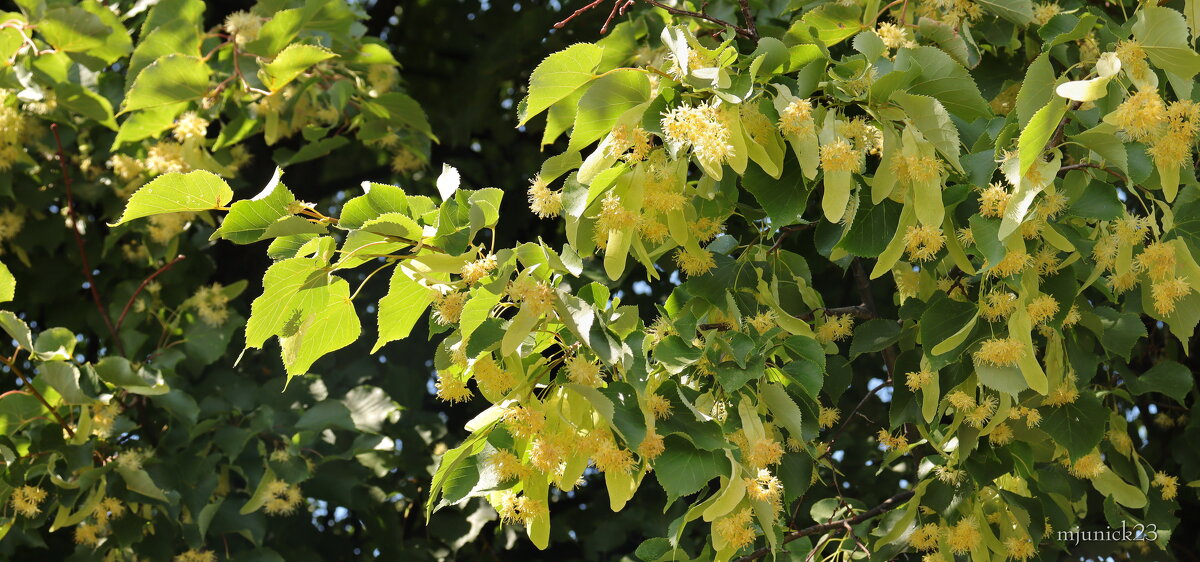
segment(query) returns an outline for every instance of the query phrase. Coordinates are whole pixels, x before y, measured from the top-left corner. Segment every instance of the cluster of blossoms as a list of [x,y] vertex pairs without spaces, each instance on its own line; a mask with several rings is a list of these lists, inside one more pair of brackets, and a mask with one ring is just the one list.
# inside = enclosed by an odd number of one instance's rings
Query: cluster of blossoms
[[25,155],[24,145],[31,129],[30,122],[18,109],[15,94],[7,90],[0,90],[0,171],[8,170]]
[[74,532],[74,539],[76,543],[92,547],[98,546],[101,540],[111,532],[109,520],[122,518],[126,511],[126,506],[119,500],[112,497],[106,497],[94,507],[88,518],[76,525]]
[[224,323],[229,315],[228,303],[229,299],[222,285],[218,283],[214,283],[199,288],[193,297],[192,302],[196,308],[197,314],[204,323],[213,326],[218,326]]
[[[1097,267],[1110,272],[1107,285],[1115,294],[1119,295],[1130,291],[1146,280],[1150,282],[1150,293],[1155,311],[1163,317],[1174,312],[1179,301],[1191,294],[1194,289],[1186,276],[1182,274],[1182,267],[1176,254],[1178,241],[1165,241],[1158,240],[1145,244],[1153,226],[1151,218],[1128,215],[1122,218],[1102,226],[1101,236],[1092,250],[1092,257]],[[1143,249],[1132,259],[1128,258],[1138,247]]]
[[281,480],[274,480],[267,485],[267,499],[263,506],[263,511],[269,515],[289,515],[295,512],[298,506],[304,499],[298,486],[290,484]]

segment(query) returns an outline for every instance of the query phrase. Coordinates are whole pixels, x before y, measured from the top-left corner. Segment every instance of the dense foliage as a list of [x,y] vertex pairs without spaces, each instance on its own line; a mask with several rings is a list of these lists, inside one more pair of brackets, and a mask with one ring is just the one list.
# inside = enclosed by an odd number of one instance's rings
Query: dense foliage
[[[566,7],[551,37],[596,22],[608,34],[555,51],[530,70],[526,87],[496,95],[513,124],[550,152],[527,185],[487,176],[489,145],[478,142],[452,166],[436,160],[440,117],[421,110],[421,81],[403,82],[395,55],[358,6],[331,1],[261,1],[248,11],[209,14],[200,0],[164,0],[153,5],[24,1],[0,23],[3,93],[0,157],[10,202],[0,216],[4,252],[0,320],[13,345],[1,358],[13,389],[0,397],[4,553],[95,559],[443,558],[534,547],[572,558],[632,554],[646,561],[780,556],[1016,560],[1093,552],[1135,557],[1194,549],[1180,502],[1194,504],[1200,460],[1187,445],[1197,432],[1190,342],[1200,317],[1200,186],[1195,175],[1200,106],[1195,100],[1197,6],[944,0],[680,3],[613,1]],[[1123,526],[1154,531],[1133,541],[1076,545],[1061,532]],[[325,192],[306,186],[329,170],[341,185]],[[536,216],[548,227],[509,229]],[[427,108],[445,105],[431,83]]]

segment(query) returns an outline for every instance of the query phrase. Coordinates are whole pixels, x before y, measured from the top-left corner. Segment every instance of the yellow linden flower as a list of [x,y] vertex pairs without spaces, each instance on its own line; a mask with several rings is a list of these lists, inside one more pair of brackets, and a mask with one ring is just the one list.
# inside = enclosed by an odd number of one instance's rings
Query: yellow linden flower
[[816,133],[812,115],[812,103],[806,99],[795,99],[781,112],[778,126],[780,131],[786,135],[802,135]]
[[579,355],[574,355],[566,361],[566,368],[569,379],[573,382],[582,385],[597,388],[603,384],[603,379],[601,375],[601,366]]
[[101,523],[105,523],[111,519],[117,519],[123,516],[126,510],[125,506],[119,499],[111,497],[106,497],[98,504],[93,508],[92,515],[94,519]]
[[1177,302],[1191,293],[1192,288],[1185,277],[1177,277],[1161,281],[1157,281],[1152,284],[1151,291],[1155,309],[1160,315],[1167,316],[1174,312]]
[[815,336],[819,342],[826,343],[840,341],[850,336],[852,332],[853,318],[848,314],[828,316],[825,323],[817,329]]
[[823,429],[831,428],[840,418],[840,410],[835,407],[830,407],[820,406],[818,419],[819,427]]
[[1138,266],[1148,274],[1152,280],[1159,281],[1167,279],[1174,273],[1177,261],[1174,246],[1160,241],[1156,241],[1146,246],[1136,259]]
[[214,552],[206,550],[191,549],[173,557],[173,562],[217,562],[217,558]]
[[528,467],[525,466],[516,455],[507,450],[499,449],[489,459],[490,464],[495,471],[501,482],[513,478],[520,478],[526,476],[529,472]]
[[186,229],[194,215],[193,213],[179,212],[181,213],[170,213],[152,216],[149,220],[148,231],[151,239],[155,242],[161,244],[166,244]]
[[999,367],[1015,365],[1027,352],[1022,343],[1012,338],[992,338],[984,341],[979,349],[973,353],[974,360],[980,364]]
[[671,402],[665,397],[659,394],[651,394],[647,400],[649,408],[653,415],[657,419],[665,419],[670,416],[672,408]]
[[1138,41],[1130,39],[1118,42],[1114,51],[1121,63],[1122,70],[1137,84],[1139,88],[1152,85],[1153,73],[1146,61],[1147,55]]
[[1078,391],[1076,387],[1076,377],[1074,373],[1070,373],[1062,383],[1052,390],[1043,403],[1048,406],[1057,407],[1068,404],[1074,403],[1078,397]]
[[219,283],[214,283],[198,289],[193,299],[198,315],[203,322],[211,326],[218,326],[224,323],[229,314],[228,305],[229,299],[226,295],[223,286]]
[[545,428],[546,421],[544,413],[521,406],[517,406],[506,410],[503,416],[504,423],[509,432],[518,437],[525,438],[532,438],[540,434]]
[[1104,472],[1107,468],[1104,464],[1099,451],[1093,451],[1093,452],[1078,459],[1071,463],[1069,459],[1065,459],[1069,466],[1068,470],[1070,474],[1078,478],[1085,479],[1095,478]]
[[907,28],[889,22],[879,23],[876,32],[888,49],[895,50],[903,47],[914,48],[919,46],[913,39],[911,34]]
[[635,463],[635,459],[630,451],[620,448],[611,437],[594,431],[590,436],[589,445],[593,462],[597,469],[602,472],[629,472]]
[[76,526],[74,533],[74,541],[78,544],[93,547],[98,546],[103,536],[104,529],[99,524],[82,523]]
[[1043,324],[1051,320],[1059,312],[1059,304],[1054,298],[1048,295],[1042,295],[1032,300],[1026,307],[1028,313],[1031,321],[1034,325]]
[[232,36],[238,46],[242,46],[256,39],[263,24],[263,18],[246,11],[239,11],[231,14],[226,18],[223,28],[228,34]]
[[1037,215],[1044,220],[1052,219],[1067,209],[1069,202],[1066,196],[1058,192],[1051,193],[1046,192],[1037,209]]
[[565,434],[558,433],[541,436],[534,438],[530,452],[530,463],[543,473],[551,474],[559,472],[564,461],[569,452],[570,445]]
[[910,372],[906,374],[906,385],[911,391],[915,392],[920,389],[926,387],[932,380],[934,373],[927,370],[923,369],[917,372]]
[[1108,440],[1117,451],[1127,455],[1133,451],[1133,445],[1131,439],[1126,431],[1116,427],[1112,427],[1107,433]]
[[958,240],[963,246],[971,246],[975,244],[975,240],[973,232],[970,227],[964,227],[957,229],[955,233]]
[[646,460],[652,460],[661,455],[665,448],[663,436],[654,431],[648,431],[638,449],[638,454]]
[[562,212],[562,193],[551,190],[547,182],[538,175],[531,180],[528,190],[528,196],[531,211],[540,218],[551,218],[556,217]]
[[435,298],[433,305],[435,321],[444,325],[456,323],[459,321],[464,306],[469,297],[468,293],[464,291],[459,291],[442,294],[438,294]]
[[988,271],[988,274],[997,277],[1007,277],[1020,273],[1032,265],[1032,258],[1027,252],[1020,250],[1009,251],[1002,260],[995,265],[995,267]]
[[1124,101],[1111,115],[1113,123],[1132,140],[1138,142],[1148,140],[1160,131],[1167,121],[1166,106],[1155,89],[1145,89],[1139,91]]
[[739,105],[739,115],[743,128],[749,135],[754,142],[761,144],[767,142],[775,131],[774,126],[766,116],[762,114],[756,103],[744,103]]
[[840,139],[834,142],[820,147],[820,167],[827,172],[860,172],[862,163],[860,155],[856,152],[850,143],[845,140]]
[[174,138],[180,142],[185,142],[191,140],[201,140],[205,138],[209,124],[208,121],[200,117],[194,112],[189,111],[181,115],[175,122],[172,129],[172,134]]
[[1012,428],[1005,423],[1001,423],[995,427],[989,435],[989,440],[993,445],[1002,446],[1007,444],[1013,441],[1014,437]]
[[942,530],[938,524],[934,523],[928,523],[917,528],[912,534],[909,539],[911,546],[919,551],[935,551],[938,545],[938,540]]
[[263,507],[264,514],[273,515],[289,515],[295,512],[297,507],[302,502],[303,497],[298,486],[290,485],[286,482],[279,480],[269,482],[267,490],[268,498]]
[[1109,287],[1116,295],[1120,295],[1129,291],[1137,286],[1139,279],[1138,273],[1132,270],[1121,274],[1112,274],[1107,277],[1106,283]]
[[488,255],[476,260],[468,263],[463,266],[460,272],[463,281],[468,285],[472,285],[485,277],[495,269],[497,265],[496,259],[494,255]]
[[966,477],[966,473],[964,470],[960,470],[945,466],[936,466],[934,469],[935,476],[942,482],[947,484],[956,485]]
[[17,513],[23,516],[30,518],[37,516],[40,512],[39,505],[47,498],[47,493],[43,488],[28,485],[24,485],[15,489],[10,498],[10,504]]
[[517,385],[517,379],[510,373],[500,368],[493,359],[489,352],[476,360],[472,366],[472,374],[480,388],[487,394],[502,394],[507,392]]
[[761,468],[780,463],[785,450],[780,443],[768,437],[756,441],[743,448],[743,454],[746,462],[751,466],[757,468]]
[[920,273],[910,268],[906,268],[893,275],[896,283],[897,293],[903,298],[908,298],[917,296],[920,283]]
[[1033,267],[1039,276],[1043,277],[1057,272],[1060,267],[1060,262],[1057,256],[1058,252],[1050,246],[1044,246],[1033,256]]
[[902,434],[895,436],[891,435],[886,429],[880,429],[877,435],[880,444],[887,450],[902,450],[908,448],[908,442],[906,436]]
[[956,410],[964,411],[975,408],[976,404],[974,398],[973,398],[962,391],[958,390],[947,395],[946,399]]
[[745,508],[727,516],[720,518],[713,523],[712,529],[715,534],[732,548],[738,550],[754,541],[756,533],[751,526],[752,512],[750,508]]
[[[851,140],[856,150],[865,154],[879,154],[882,149],[883,139],[882,131],[877,127],[869,123],[865,118],[856,117],[848,121],[839,122],[837,128],[838,134]],[[940,163],[933,159],[936,166],[940,169]]]
[[748,319],[747,322],[760,334],[766,333],[777,326],[777,315],[772,311],[769,310]]
[[510,283],[507,290],[511,299],[515,302],[521,303],[523,307],[528,307],[538,316],[545,315],[553,309],[555,298],[555,290],[548,283],[539,281],[532,277],[525,277],[517,281]]
[[441,372],[438,372],[435,384],[438,399],[452,403],[456,403],[469,401],[473,396],[472,391],[467,387],[466,382],[453,375]]
[[991,183],[988,188],[981,191],[980,196],[980,215],[985,217],[996,218],[1002,217],[1009,201],[1011,199],[1011,195],[1002,184],[996,183]]
[[911,260],[920,262],[932,259],[943,248],[945,241],[945,236],[939,228],[926,225],[908,226],[905,236],[905,250]]
[[1036,408],[1022,407],[1014,411],[1019,412],[1020,416],[1025,418],[1026,420],[1027,427],[1031,428],[1039,425],[1041,420],[1040,412]]
[[394,154],[390,164],[392,170],[399,174],[408,174],[425,166],[425,160],[409,149],[407,148],[402,148]]
[[993,290],[984,296],[980,304],[980,313],[983,318],[990,322],[996,322],[1007,318],[1010,314],[1016,310],[1017,302],[1017,296],[1010,292],[998,290]]
[[718,163],[722,162],[733,153],[733,147],[730,143],[731,133],[724,121],[721,110],[706,102],[696,106],[681,105],[666,112],[661,121],[662,130],[669,143],[692,147],[696,155],[702,160]]
[[1015,536],[1005,539],[1004,546],[1008,557],[1017,560],[1027,560],[1033,557],[1036,553],[1035,545],[1029,538],[1024,536],[1018,537]]
[[723,223],[710,217],[702,217],[696,221],[688,223],[689,228],[693,235],[701,242],[706,242],[714,238],[721,233],[724,227]]
[[765,468],[759,469],[755,478],[744,478],[744,482],[746,486],[746,493],[751,499],[764,502],[774,507],[778,510],[782,507],[782,498],[783,486],[780,480],[771,474],[769,470]]
[[978,547],[981,541],[981,534],[978,528],[978,524],[972,519],[968,519],[964,518],[955,525],[949,528],[947,534],[947,542],[954,554],[965,554]]
[[1192,135],[1174,132],[1169,132],[1150,141],[1146,151],[1153,159],[1156,165],[1164,167],[1175,166],[1181,166],[1190,160],[1194,139]]
[[1034,6],[1033,12],[1034,16],[1033,19],[1039,26],[1044,25],[1048,22],[1055,16],[1062,12],[1061,7],[1053,3],[1041,3]]
[[1164,500],[1173,500],[1177,495],[1178,478],[1167,474],[1164,472],[1160,471],[1155,474],[1153,481],[1153,486],[1162,488],[1161,493]]
[[997,405],[997,401],[995,397],[991,396],[986,396],[976,405],[966,413],[966,420],[969,425],[978,429],[983,427],[983,426],[993,414]]
[[716,266],[715,261],[710,251],[704,249],[692,250],[684,248],[679,248],[675,254],[675,261],[680,270],[689,277],[702,275],[708,272]]
[[637,228],[638,233],[646,240],[655,244],[662,244],[669,236],[669,229],[667,225],[650,217],[642,216],[639,220]]

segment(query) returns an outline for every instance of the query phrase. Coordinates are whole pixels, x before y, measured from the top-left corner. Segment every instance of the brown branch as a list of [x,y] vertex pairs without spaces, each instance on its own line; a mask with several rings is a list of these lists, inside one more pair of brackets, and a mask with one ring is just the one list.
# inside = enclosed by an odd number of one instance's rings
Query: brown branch
[[[739,0],[743,15],[747,21],[747,27],[741,27],[735,24],[709,15],[703,11],[698,12],[676,8],[654,0],[640,0],[645,3],[664,10],[673,15],[701,19],[725,27],[733,29],[737,34],[757,43],[759,36],[746,0]],[[605,0],[595,0],[578,9],[565,19],[553,25],[555,29],[560,29],[580,15],[599,6]],[[605,33],[614,14],[621,13],[631,4],[633,0],[616,0],[613,9],[600,32]]]
[[803,314],[799,318],[803,320],[810,320],[814,318],[816,310],[821,310],[827,315],[832,315],[853,314],[856,318],[863,319],[870,319],[875,317],[870,311],[864,303],[859,305],[836,307],[830,307],[822,308]]
[[871,397],[875,395],[880,389],[891,384],[890,380],[882,382],[871,389],[867,393],[854,408],[850,411],[831,437],[825,452],[821,457],[830,456],[834,450],[834,445],[839,437],[846,429],[853,418]]
[[23,387],[28,389],[47,409],[64,429],[70,437],[74,437],[74,432],[69,425],[48,402],[40,392],[33,386],[32,381],[23,374],[16,366],[15,362],[0,356],[0,363],[10,368],[13,372],[23,383]]
[[56,123],[50,125],[57,147],[57,155],[65,188],[68,213],[71,221],[70,229],[76,243],[81,259],[83,272],[88,283],[92,299],[106,327],[113,338],[115,346],[122,356],[126,354],[119,336],[103,303],[97,288],[88,259],[83,239],[78,229],[79,223],[73,200],[72,184],[63,148]]
[[1059,173],[1077,169],[1092,168],[1101,170],[1114,176],[1121,180],[1127,185],[1131,185],[1129,179],[1118,171],[1094,163],[1084,162],[1085,163],[1080,163],[1063,166],[1059,169]]
[[[897,508],[912,497],[916,492],[910,490],[895,495],[885,500],[880,504],[871,509],[853,517],[811,526],[788,534],[780,544],[785,544],[802,537],[819,534],[857,524],[870,519]],[[763,547],[741,558],[736,562],[748,562],[762,558],[770,552],[770,547]]]
[[131,296],[122,310],[115,327],[119,331],[128,312],[137,297],[147,285],[152,280],[172,267],[181,260],[185,259],[185,255],[179,254],[177,257],[160,268],[144,279]]
[[[846,429],[856,413],[864,406],[866,402],[882,388],[893,384],[893,371],[896,359],[894,346],[889,346],[881,351],[884,361],[884,367],[886,374],[886,380],[877,385],[869,391],[849,413],[830,438],[824,457],[832,454],[835,442]],[[860,260],[856,258],[852,263],[852,267],[857,291],[862,299],[867,310],[872,317],[878,317],[868,275]]]
[[[1051,139],[1043,151],[1044,152],[1048,151],[1053,148],[1058,146],[1063,142],[1065,134],[1065,127],[1070,118],[1069,113],[1065,113],[1061,119]],[[1068,112],[1078,109],[1083,103],[1076,101],[1071,103],[1067,109]]]
[[759,37],[755,19],[749,8],[748,0],[739,0],[742,16],[747,30],[750,34],[750,39],[757,42]]

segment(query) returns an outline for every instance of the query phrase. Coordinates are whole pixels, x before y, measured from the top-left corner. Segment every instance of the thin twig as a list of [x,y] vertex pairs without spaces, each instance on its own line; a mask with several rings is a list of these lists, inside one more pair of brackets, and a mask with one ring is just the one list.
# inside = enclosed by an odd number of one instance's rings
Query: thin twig
[[[698,12],[676,8],[654,0],[640,0],[650,5],[664,10],[673,15],[697,18],[725,27],[733,29],[737,34],[752,41],[757,42],[759,37],[754,21],[746,0],[739,0],[743,15],[746,19],[746,27],[742,27],[724,20],[709,15],[703,12]],[[578,9],[565,19],[553,25],[555,29],[560,29],[582,14],[599,6],[605,0],[595,0]],[[600,33],[605,33],[614,14],[621,13],[630,5],[631,0],[614,0],[613,9]]]
[[834,445],[838,438],[846,429],[853,418],[871,397],[875,395],[880,389],[891,384],[891,381],[883,381],[871,389],[850,412],[831,437],[825,452],[822,457],[831,455],[834,450]]
[[[896,508],[911,498],[916,492],[910,490],[894,495],[875,507],[856,516],[849,518],[811,526],[788,534],[780,543],[785,544],[803,537],[823,533],[848,526],[852,526],[880,515]],[[762,558],[770,552],[770,547],[763,547],[741,558],[736,562],[748,562]]]
[[1065,136],[1065,127],[1070,118],[1070,112],[1078,109],[1083,103],[1076,101],[1070,104],[1067,109],[1068,112],[1063,115],[1051,139],[1043,151],[1045,152],[1060,145],[1063,141]]
[[185,255],[179,254],[177,257],[160,268],[144,279],[131,296],[122,310],[115,327],[119,331],[128,312],[137,297],[147,285],[152,280],[169,269],[181,260],[185,259]]
[[83,268],[83,272],[87,280],[93,301],[100,315],[113,339],[113,343],[123,357],[126,354],[119,336],[99,294],[88,259],[83,239],[78,229],[79,223],[73,200],[72,182],[69,173],[64,150],[59,136],[57,124],[53,122],[50,126],[56,143],[58,158],[65,188],[68,213],[71,221],[70,229],[77,245]]
[[1062,166],[1059,171],[1061,173],[1068,171],[1077,169],[1092,168],[1101,170],[1110,174],[1118,178],[1128,185],[1130,184],[1129,179],[1118,171],[1094,163],[1084,162],[1085,163],[1080,163]]
[[748,4],[748,0],[739,0],[742,15],[746,28],[750,33],[750,39],[756,42],[759,37],[754,16],[751,12]]
[[32,381],[23,374],[17,367],[14,362],[0,356],[0,362],[9,367],[13,372],[23,383],[24,388],[26,388],[43,404],[68,434],[72,439],[74,436],[74,432],[69,425],[48,402],[40,392],[33,386]]
[[708,21],[712,23],[733,29],[736,33],[750,40],[757,42],[758,38],[757,32],[711,16],[705,13],[696,12],[675,8],[661,3],[655,0],[641,0],[644,2],[664,10],[673,15],[692,17]]

